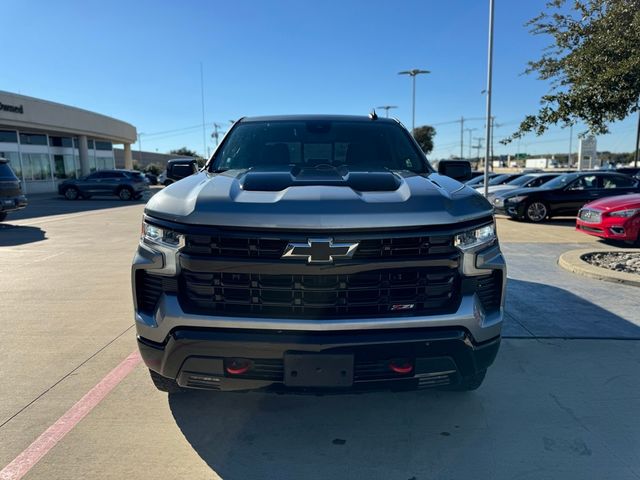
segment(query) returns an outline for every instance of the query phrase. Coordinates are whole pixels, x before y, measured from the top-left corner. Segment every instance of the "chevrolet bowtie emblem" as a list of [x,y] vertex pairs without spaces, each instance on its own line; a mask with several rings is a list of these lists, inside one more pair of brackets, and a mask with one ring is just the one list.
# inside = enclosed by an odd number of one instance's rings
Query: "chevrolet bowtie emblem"
[[283,259],[306,259],[308,263],[333,263],[334,259],[344,259],[351,258],[358,247],[359,243],[334,243],[332,238],[311,238],[305,243],[289,243],[286,248],[285,252],[282,256]]

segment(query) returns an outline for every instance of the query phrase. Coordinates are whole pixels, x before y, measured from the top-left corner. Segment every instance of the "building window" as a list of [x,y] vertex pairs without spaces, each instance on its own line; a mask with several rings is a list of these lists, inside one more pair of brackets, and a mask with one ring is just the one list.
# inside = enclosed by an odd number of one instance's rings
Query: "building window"
[[12,131],[0,130],[0,143],[17,143],[17,133],[16,131]]
[[49,139],[49,145],[53,147],[68,147],[68,148],[72,147],[73,143],[71,138],[70,137],[66,137],[50,136]]
[[80,169],[79,160],[72,155],[57,155],[53,155],[54,163],[54,175],[56,180],[79,178],[80,176]]
[[8,159],[11,168],[19,179],[22,179],[22,171],[20,163],[20,157],[18,152],[6,152],[0,151],[0,157]]
[[38,134],[20,133],[20,143],[24,145],[47,145],[47,135]]
[[[88,149],[94,149],[94,142],[91,138],[87,140],[88,144]],[[73,140],[73,144],[74,148],[79,148],[79,139],[76,137],[74,137]]]
[[97,141],[96,140],[95,145],[96,150],[106,150],[111,151],[112,149],[112,144],[111,142],[103,141]]
[[51,168],[48,154],[32,153],[23,153],[22,158],[24,170],[24,180],[51,180]]
[[97,156],[96,159],[96,166],[97,170],[105,170],[114,169],[115,167],[114,157],[103,157]]

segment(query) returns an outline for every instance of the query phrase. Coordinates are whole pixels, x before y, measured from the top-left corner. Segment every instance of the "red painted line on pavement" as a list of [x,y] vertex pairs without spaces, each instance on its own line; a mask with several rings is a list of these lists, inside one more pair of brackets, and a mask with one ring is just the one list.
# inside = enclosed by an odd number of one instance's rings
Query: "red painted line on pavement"
[[0,480],[19,480],[62,439],[114,389],[142,360],[138,351],[134,351],[97,384],[63,415],[10,463],[0,471]]

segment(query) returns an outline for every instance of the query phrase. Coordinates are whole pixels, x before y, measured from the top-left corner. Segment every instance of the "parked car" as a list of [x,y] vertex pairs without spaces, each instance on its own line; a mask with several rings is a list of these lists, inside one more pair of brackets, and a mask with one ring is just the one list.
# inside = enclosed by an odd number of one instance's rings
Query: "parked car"
[[579,211],[576,222],[576,229],[584,233],[607,239],[640,244],[640,194],[630,194],[604,198],[588,203]]
[[506,214],[515,219],[521,219],[538,223],[554,216],[575,216],[583,205],[598,198],[640,192],[639,182],[628,176],[614,172],[596,171],[562,174],[538,188],[522,189],[517,189],[495,197],[493,203],[496,213]]
[[[518,177],[504,184],[496,185],[489,185],[488,192],[488,199],[491,203],[495,196],[513,190],[520,188],[533,188],[538,187],[559,176],[559,173],[530,173]],[[475,189],[484,195],[484,187],[479,187]]]
[[222,391],[260,389],[306,391],[444,387],[468,391],[479,387],[499,348],[505,288],[505,264],[496,235],[492,208],[486,200],[451,177],[468,178],[470,165],[441,163],[437,174],[409,132],[398,122],[387,118],[325,115],[245,118],[235,123],[204,170],[163,189],[146,204],[141,238],[133,263],[132,283],[138,346],[157,389],[174,393],[185,387]]
[[[483,174],[481,175],[475,176],[475,177],[465,182],[466,185],[474,188],[480,185],[484,185],[484,178]],[[495,177],[499,176],[499,174],[491,172],[489,174],[489,178],[491,179]]]
[[16,211],[25,208],[28,202],[26,196],[22,193],[20,181],[11,168],[8,160],[4,158],[0,158],[0,221],[4,221],[9,212]]
[[636,178],[640,178],[640,167],[624,167],[620,168],[615,169],[618,173],[622,173]]
[[155,175],[149,172],[145,172],[144,175],[150,185],[157,185],[158,183],[158,177]]
[[193,159],[173,159],[168,161],[166,170],[162,173],[158,179],[159,183],[167,186],[177,181],[194,174],[199,171],[197,160]]
[[140,199],[144,194],[148,192],[149,188],[144,176],[141,172],[132,170],[101,170],[79,179],[72,179],[66,180],[58,185],[58,193],[69,200],[75,200],[81,198],[87,199],[93,196],[114,195],[118,197],[122,200],[129,200]]
[[[488,183],[489,187],[493,186],[502,185],[507,183],[523,175],[522,173],[513,173],[509,174],[498,174],[491,176]],[[470,185],[467,182],[467,185],[471,186],[477,189],[484,188],[484,177],[477,177],[480,178],[478,183],[474,185]]]

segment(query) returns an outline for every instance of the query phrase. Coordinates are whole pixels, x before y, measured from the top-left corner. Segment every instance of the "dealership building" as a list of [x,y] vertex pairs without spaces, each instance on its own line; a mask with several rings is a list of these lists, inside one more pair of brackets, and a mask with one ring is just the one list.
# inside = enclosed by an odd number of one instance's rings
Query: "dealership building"
[[0,91],[0,156],[8,159],[12,168],[21,181],[26,193],[56,192],[58,183],[67,178],[77,178],[98,170],[115,168],[114,144],[123,145],[123,162],[125,168],[132,168],[133,164],[131,145],[138,138],[135,127],[127,123],[107,116],[77,108],[26,96]]

